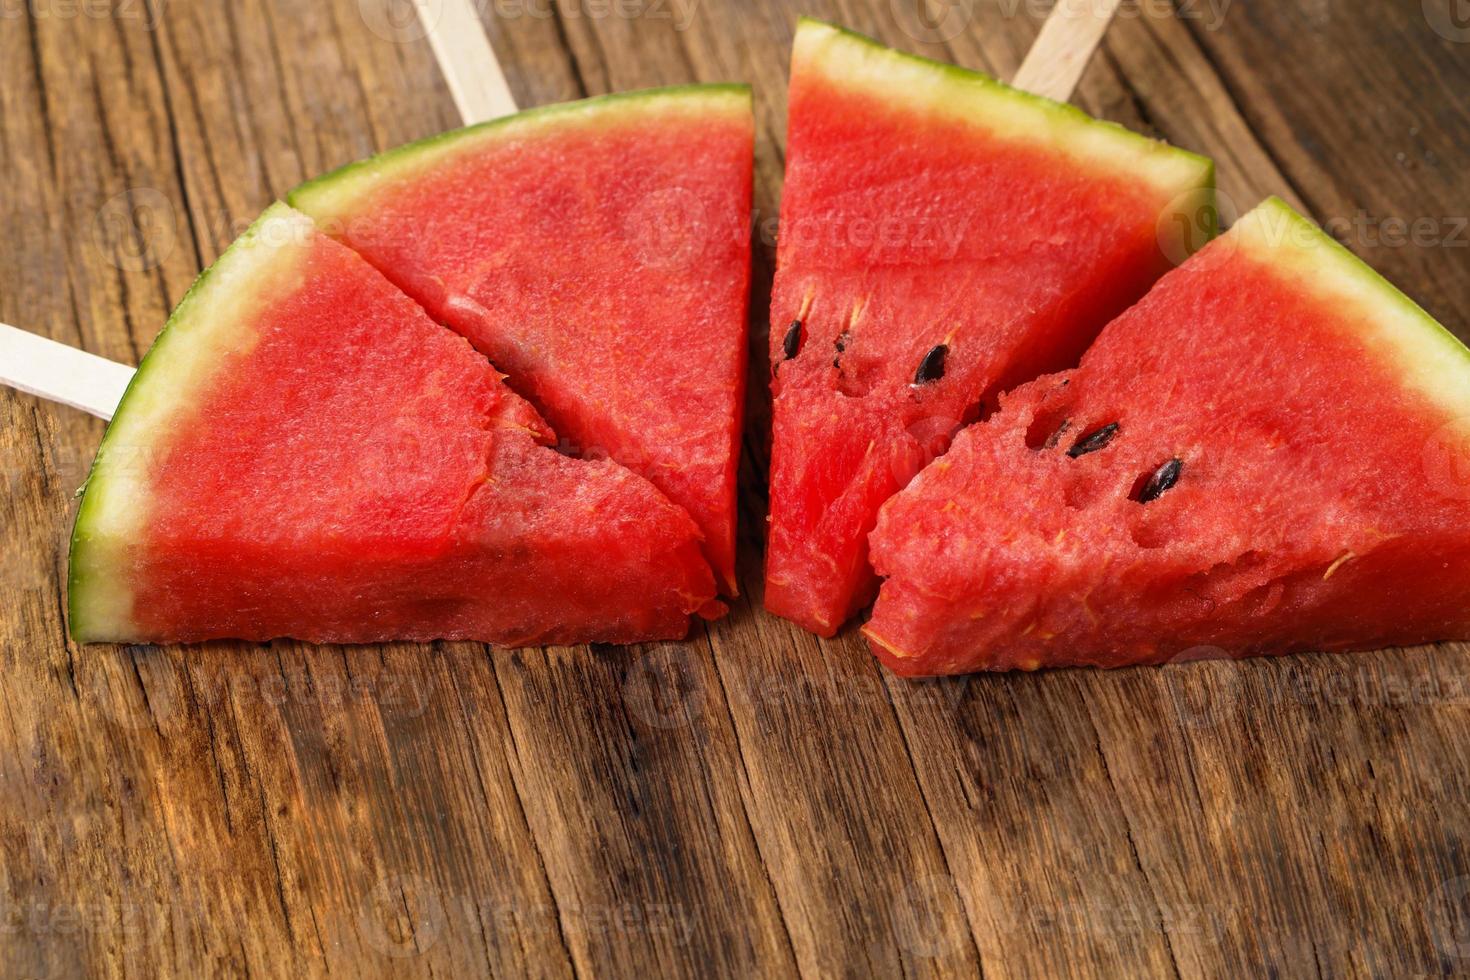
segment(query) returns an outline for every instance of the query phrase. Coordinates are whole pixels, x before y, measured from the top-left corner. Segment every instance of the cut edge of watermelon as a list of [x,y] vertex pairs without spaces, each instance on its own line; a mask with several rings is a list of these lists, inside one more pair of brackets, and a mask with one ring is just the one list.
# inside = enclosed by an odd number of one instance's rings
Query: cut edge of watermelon
[[[625,121],[688,119],[692,122],[713,119],[737,121],[754,136],[753,88],[746,83],[700,83],[615,93],[538,107],[407,143],[343,166],[301,184],[285,195],[288,203],[311,217],[322,232],[352,248],[351,224],[355,215],[373,207],[374,194],[452,164],[459,156],[499,142],[547,137],[576,128],[609,129]],[[728,570],[710,562],[719,584],[732,596],[739,596],[738,578],[733,563]],[[745,326],[742,320],[740,359],[743,374]],[[735,438],[737,463],[741,416],[738,411]],[[736,509],[738,491],[731,484],[731,513]],[[724,614],[722,607],[707,619]]]
[[1470,349],[1430,314],[1360,258],[1280,198],[1272,196],[1235,223],[1228,236],[1246,254],[1271,267],[1279,275],[1312,292],[1319,301],[1359,312],[1352,322],[1360,339],[1397,368],[1403,382],[1456,419],[1470,418],[1470,387],[1464,383],[1470,364]]
[[147,518],[147,469],[149,452],[165,419],[176,418],[179,406],[189,406],[221,364],[221,353],[248,350],[253,338],[242,328],[238,297],[273,296],[298,266],[293,260],[304,257],[316,228],[310,218],[279,202],[266,209],[240,238],[195,280],[140,363],[101,442],[86,481],[78,493],[82,496],[71,538],[68,583],[68,612],[71,635],[79,642],[135,635],[124,548]]
[[713,112],[729,112],[752,116],[752,90],[748,84],[717,83],[676,86],[610,94],[533,108],[521,112],[427,137],[343,166],[295,187],[285,197],[292,206],[310,214],[327,233],[337,237],[342,229],[331,227],[364,196],[386,183],[397,182],[489,141],[537,134],[567,126],[608,126],[624,118],[687,112],[706,117]]
[[[1402,384],[1445,413],[1452,423],[1470,419],[1470,387],[1464,383],[1470,372],[1470,347],[1371,266],[1279,197],[1271,196],[1240,219],[1212,247],[1228,247],[1321,302],[1346,312],[1336,323],[1384,363],[1395,369]],[[860,628],[876,657],[899,677],[938,676],[919,662],[918,655],[879,633],[870,621]],[[1018,663],[1015,668],[1032,672],[1043,665],[1037,660]],[[1174,274],[1187,274],[1189,265]]]
[[792,59],[815,68],[841,86],[867,92],[889,103],[907,103],[925,113],[975,125],[1002,139],[1033,143],[1067,154],[1092,167],[1131,174],[1165,189],[1186,190],[1214,184],[1214,164],[1211,159],[1091,116],[1078,107],[1013,88],[987,74],[892,49],[871,38],[819,19],[804,17],[799,20]]

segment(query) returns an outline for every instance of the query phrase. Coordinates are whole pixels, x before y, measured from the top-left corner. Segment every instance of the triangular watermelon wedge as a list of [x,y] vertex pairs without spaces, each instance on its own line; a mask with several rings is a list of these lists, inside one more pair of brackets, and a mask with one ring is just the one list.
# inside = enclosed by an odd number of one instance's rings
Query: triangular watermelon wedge
[[745,86],[691,86],[604,97],[540,108],[405,146],[314,180],[288,195],[290,202],[359,253],[442,322],[468,338],[547,419],[575,454],[613,459],[646,477],[691,514],[704,533],[706,553],[724,589],[734,594],[736,472],[745,379],[753,127],[750,92]]
[[1015,91],[983,75],[904,55],[826,24],[804,19],[797,32],[792,61],[786,172],[771,320],[774,414],[765,604],[769,610],[826,636],[871,599],[876,586],[865,544],[881,504],[945,447],[956,428],[993,407],[997,392],[1042,372],[1072,365],[1096,332],[1187,252],[1199,215],[1209,213],[1213,172],[1209,161],[1090,118],[1079,110]]
[[195,283],[144,360],[103,440],[78,513],[71,558],[70,621],[78,641],[169,641],[290,636],[313,641],[477,639],[509,645],[678,638],[715,591],[694,523],[647,481],[614,463],[574,460],[547,446],[553,432],[466,341],[440,326],[353,252],[318,231],[307,216],[276,204]]
[[887,504],[872,539],[874,563],[887,578],[866,631],[876,653],[897,672],[910,675],[1067,665],[1115,666],[1215,656],[1368,648],[1470,637],[1470,351],[1405,296],[1279,200],[1271,199],[1157,285],[1145,299],[1107,327],[1076,370],[1036,380],[1004,398],[998,415],[963,432],[950,451]]

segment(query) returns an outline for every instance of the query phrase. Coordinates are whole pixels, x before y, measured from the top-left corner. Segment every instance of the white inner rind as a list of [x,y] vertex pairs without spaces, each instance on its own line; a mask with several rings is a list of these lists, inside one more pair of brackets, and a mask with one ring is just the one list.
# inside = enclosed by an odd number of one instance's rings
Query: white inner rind
[[803,20],[797,32],[793,53],[793,74],[798,70],[819,72],[843,88],[860,90],[888,102],[911,105],[918,112],[959,121],[1010,141],[1035,144],[1070,156],[1091,167],[1121,172],[1144,180],[1174,195],[1212,183],[1214,169],[1211,160],[1091,117],[1075,107],[1017,90],[981,73],[908,55],[819,21]]
[[1280,199],[1271,197],[1238,221],[1225,237],[1297,289],[1304,290],[1339,313],[1331,322],[1340,329],[1351,330],[1383,359],[1395,365],[1404,383],[1443,409],[1450,420],[1470,419],[1470,350],[1437,321],[1373,269]]
[[135,639],[138,633],[134,620],[133,548],[142,540],[150,511],[152,472],[159,453],[168,446],[172,435],[202,400],[212,377],[252,349],[259,337],[253,311],[273,298],[294,290],[317,231],[309,217],[276,203],[199,279],[181,302],[139,368],[98,451],[79,514],[73,545],[71,584],[72,633],[80,641]]
[[330,234],[340,231],[331,224],[349,219],[372,193],[385,185],[400,183],[432,170],[461,154],[498,142],[506,142],[579,127],[597,128],[640,117],[668,120],[680,114],[691,116],[694,123],[721,114],[742,115],[753,128],[752,100],[749,89],[743,86],[705,85],[613,95],[541,107],[422,140],[349,165],[299,186],[287,196],[292,205],[312,215]]

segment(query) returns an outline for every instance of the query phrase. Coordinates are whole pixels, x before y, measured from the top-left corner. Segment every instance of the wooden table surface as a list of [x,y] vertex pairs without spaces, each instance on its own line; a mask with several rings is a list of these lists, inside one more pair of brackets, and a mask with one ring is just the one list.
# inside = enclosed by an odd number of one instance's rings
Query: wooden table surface
[[[904,683],[884,675],[853,630],[823,642],[759,611],[768,403],[758,382],[752,391],[742,510],[743,601],[686,643],[495,652],[481,645],[76,647],[64,631],[65,547],[78,486],[104,427],[98,421],[15,393],[0,394],[0,914],[0,972],[7,976],[134,975],[923,975],[1397,976],[1470,971],[1470,654],[1463,644],[1374,654]],[[304,178],[370,152],[455,125],[454,107],[406,0],[0,0],[0,318],[134,364],[190,282],[266,204]],[[1459,0],[1128,0],[1076,97],[1089,110],[1216,157],[1228,218],[1274,191],[1303,206],[1463,337],[1470,325],[1470,20]],[[750,80],[758,93],[757,232],[751,378],[764,377],[765,307],[782,170],[786,58],[797,14],[826,16],[910,50],[1010,76],[1050,4],[1033,0],[962,0],[926,8],[917,0],[562,0],[485,0],[481,15],[521,105],[686,81]]]

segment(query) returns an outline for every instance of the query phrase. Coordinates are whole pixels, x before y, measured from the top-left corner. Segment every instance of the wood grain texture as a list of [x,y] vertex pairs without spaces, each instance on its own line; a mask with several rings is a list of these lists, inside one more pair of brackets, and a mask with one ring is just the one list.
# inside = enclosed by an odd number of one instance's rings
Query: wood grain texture
[[[1470,651],[1461,645],[1362,655],[907,683],[884,676],[853,632],[821,641],[759,612],[768,397],[753,385],[742,465],[741,602],[685,643],[504,653],[469,644],[352,649],[214,644],[192,649],[72,647],[64,634],[65,535],[102,423],[12,392],[0,393],[0,669],[0,975],[924,975],[1404,976],[1470,972]],[[455,107],[407,0],[110,0],[102,5],[38,0],[0,10],[1,319],[134,364],[190,281],[264,205],[308,175],[456,123]],[[1089,110],[1216,157],[1229,218],[1273,191],[1299,203],[1464,337],[1470,327],[1470,27],[1453,1],[1181,0],[1125,3],[1076,99]],[[658,84],[746,79],[756,85],[758,128],[751,378],[766,377],[764,320],[782,168],[786,58],[797,14],[824,15],[909,50],[1010,76],[1050,5],[1019,0],[958,4],[696,0],[498,0],[479,9],[520,105]]]
[[1069,101],[1081,77],[1112,21],[1122,0],[1070,0],[1054,5],[1020,67],[1009,81],[1013,86],[1027,92],[1057,101]]

